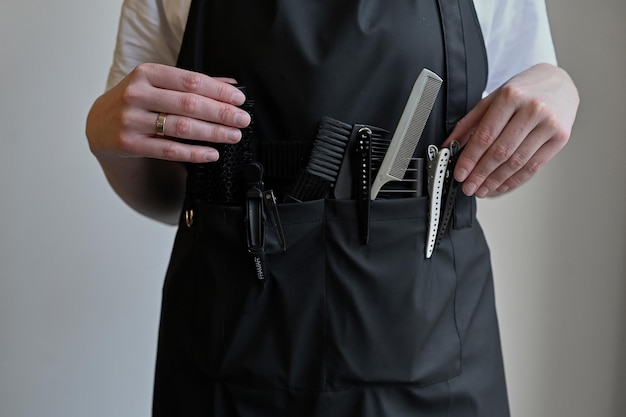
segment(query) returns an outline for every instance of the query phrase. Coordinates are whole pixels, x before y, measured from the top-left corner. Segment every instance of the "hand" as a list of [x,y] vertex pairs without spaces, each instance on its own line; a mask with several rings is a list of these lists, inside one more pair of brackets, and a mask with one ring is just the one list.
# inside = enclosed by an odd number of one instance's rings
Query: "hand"
[[[233,84],[235,80],[224,78],[215,78],[177,68],[155,64],[142,64],[127,76],[122,82],[99,98],[91,109],[87,123],[87,134],[91,150],[98,158],[123,157],[144,157],[183,162],[209,162],[219,159],[215,148],[178,143],[174,138],[181,138],[214,143],[236,143],[242,138],[240,129],[251,123],[248,113],[236,107],[245,102],[245,96]],[[164,137],[156,137],[156,120],[160,112],[167,114]]]
[[[172,224],[177,224],[185,192],[186,169],[179,162],[199,163],[216,161],[220,155],[213,147],[179,143],[175,138],[180,138],[213,143],[237,143],[241,138],[241,129],[251,123],[248,113],[238,108],[245,100],[244,96],[233,84],[235,80],[227,78],[213,78],[205,75],[167,66],[154,64],[141,64],[117,85],[97,99],[89,112],[86,131],[91,151],[97,158],[111,186],[122,199],[137,211],[157,220]],[[167,114],[163,138],[156,135],[156,122],[160,112]]]
[[456,139],[464,148],[458,159],[454,177],[460,182],[464,193],[482,198],[490,195],[506,192],[516,188],[530,178],[562,149],[569,139],[579,103],[578,93],[570,77],[560,68],[547,64],[538,64],[517,75],[484,99],[459,122],[443,146],[448,146],[452,139]]

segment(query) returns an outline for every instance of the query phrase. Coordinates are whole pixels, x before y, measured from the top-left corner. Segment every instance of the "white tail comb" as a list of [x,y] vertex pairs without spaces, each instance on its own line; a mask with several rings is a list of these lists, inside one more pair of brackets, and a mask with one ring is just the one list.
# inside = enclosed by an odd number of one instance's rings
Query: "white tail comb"
[[383,185],[391,181],[401,181],[404,177],[405,173],[417,146],[429,117],[443,80],[429,69],[423,69],[415,82],[397,127],[394,133],[377,175],[373,182],[371,192],[371,200],[375,199]]

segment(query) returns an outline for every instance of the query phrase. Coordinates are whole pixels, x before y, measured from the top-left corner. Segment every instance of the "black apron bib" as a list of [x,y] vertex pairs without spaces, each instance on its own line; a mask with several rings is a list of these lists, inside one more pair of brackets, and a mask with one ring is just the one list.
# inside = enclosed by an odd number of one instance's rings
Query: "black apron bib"
[[[336,416],[340,417],[423,416],[507,416],[508,410],[493,295],[489,251],[475,217],[475,200],[458,196],[454,224],[431,259],[425,259],[427,197],[372,201],[369,244],[360,243],[353,200],[319,200],[297,204],[278,205],[288,247],[284,250],[268,226],[266,250],[266,281],[259,283],[247,247],[242,207],[194,202],[194,226],[181,222],[164,287],[154,398],[154,416]],[[178,66],[216,76],[235,76],[255,101],[254,135],[259,142],[313,141],[319,120],[325,115],[350,123],[366,123],[393,131],[412,85],[423,67],[444,77],[444,91],[437,102],[416,153],[422,157],[428,144],[440,144],[454,125],[480,98],[486,79],[486,58],[479,28],[471,0],[407,0],[389,4],[381,0],[313,1],[276,0],[271,2],[236,0],[195,0],[192,5]]]

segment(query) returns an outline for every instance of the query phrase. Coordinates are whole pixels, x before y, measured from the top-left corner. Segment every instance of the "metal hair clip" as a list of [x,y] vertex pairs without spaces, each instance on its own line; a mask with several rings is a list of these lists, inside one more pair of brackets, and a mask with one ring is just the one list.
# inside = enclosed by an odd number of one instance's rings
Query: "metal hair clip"
[[445,179],[447,172],[447,168],[450,158],[450,149],[444,148],[440,150],[434,145],[429,145],[427,155],[428,161],[427,165],[428,179],[429,203],[429,216],[426,249],[426,258],[430,258],[435,248],[438,229],[441,211],[441,204]]

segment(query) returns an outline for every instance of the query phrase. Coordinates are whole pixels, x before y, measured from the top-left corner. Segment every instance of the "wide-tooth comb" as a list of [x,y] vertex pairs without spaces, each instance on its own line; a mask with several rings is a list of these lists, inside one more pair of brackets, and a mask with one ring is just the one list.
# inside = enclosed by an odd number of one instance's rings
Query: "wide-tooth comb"
[[404,178],[400,181],[394,181],[386,183],[381,189],[377,195],[377,199],[391,199],[415,197],[419,197],[423,195],[423,186],[424,158],[412,158],[407,168]]
[[[423,158],[412,158],[401,181],[394,181],[386,183],[379,192],[377,198],[382,199],[387,199],[413,197],[417,197],[422,195],[422,174],[424,167]],[[372,178],[375,178],[380,168],[391,139],[386,135],[382,136],[372,137],[372,159],[371,163],[372,173]]]
[[322,117],[308,164],[299,176],[291,193],[285,198],[285,202],[293,202],[310,201],[327,197],[336,180],[342,164],[348,141],[353,126],[328,117]]
[[429,117],[443,80],[429,69],[423,69],[415,82],[389,146],[377,175],[372,184],[371,199],[375,199],[383,185],[390,181],[398,181],[402,180],[416,148]]

